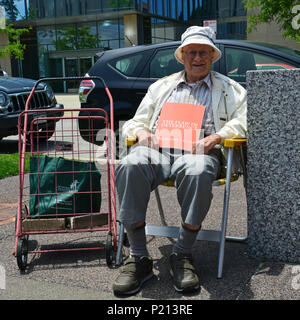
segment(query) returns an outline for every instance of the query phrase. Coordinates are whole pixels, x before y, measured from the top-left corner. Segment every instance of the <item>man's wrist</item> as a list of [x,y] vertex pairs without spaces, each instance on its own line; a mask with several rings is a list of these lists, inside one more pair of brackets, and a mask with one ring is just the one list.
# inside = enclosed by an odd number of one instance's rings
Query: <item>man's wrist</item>
[[217,134],[213,134],[214,138],[214,139],[216,142],[216,144],[220,144],[222,140],[221,136]]
[[137,140],[142,140],[140,139],[146,136],[149,136],[150,132],[149,130],[145,129],[141,129],[139,130],[135,133],[135,134],[137,138]]

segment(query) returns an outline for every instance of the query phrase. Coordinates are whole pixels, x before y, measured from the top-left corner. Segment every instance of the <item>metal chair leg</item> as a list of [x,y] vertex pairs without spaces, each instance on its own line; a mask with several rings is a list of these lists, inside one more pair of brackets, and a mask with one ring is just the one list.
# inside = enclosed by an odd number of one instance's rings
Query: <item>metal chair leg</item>
[[[239,148],[240,155],[243,172],[243,183],[245,190],[246,194],[247,192],[247,173],[246,160],[244,156],[244,149],[243,151],[244,146],[242,144]],[[238,237],[226,236],[226,241],[231,242],[242,243],[246,243],[248,239],[248,237],[247,235],[243,237]]]
[[117,245],[116,260],[115,264],[118,266],[121,265],[122,261],[122,252],[124,236],[124,227],[123,223],[120,223],[120,227],[118,241]]
[[154,191],[155,191],[155,194],[157,202],[159,212],[162,225],[167,226],[167,223],[166,223],[163,209],[160,196],[158,189],[157,187]]
[[231,177],[232,162],[233,154],[233,148],[229,148],[228,153],[227,167],[226,176],[226,182],[224,196],[224,200],[223,211],[221,229],[220,245],[219,250],[218,272],[217,276],[218,278],[222,278],[224,256],[224,254],[226,235],[227,220],[228,216],[229,200],[230,193]]
[[247,242],[248,238],[248,236],[240,237],[236,237],[226,236],[226,241],[230,242],[243,243]]

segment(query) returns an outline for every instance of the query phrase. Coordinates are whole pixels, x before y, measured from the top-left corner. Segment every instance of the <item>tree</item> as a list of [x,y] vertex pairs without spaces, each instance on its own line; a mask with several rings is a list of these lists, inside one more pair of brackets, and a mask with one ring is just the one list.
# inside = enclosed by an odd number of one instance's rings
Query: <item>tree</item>
[[118,9],[117,8],[118,5],[121,10],[121,8],[126,9],[132,9],[134,8],[134,4],[133,0],[112,0],[108,1],[109,6],[114,9]]
[[22,28],[18,29],[13,26],[12,24],[8,24],[5,29],[0,29],[0,33],[6,33],[8,37],[8,43],[5,47],[0,49],[0,58],[3,58],[4,56],[15,57],[16,59],[20,59],[23,60],[26,47],[25,45],[21,43],[20,38],[21,35],[26,32],[29,32],[30,28]]
[[0,3],[0,5],[4,7],[7,16],[10,21],[16,21],[17,17],[19,13],[19,12],[13,0],[1,0]]
[[89,32],[91,31],[89,27],[81,27],[76,30],[75,28],[70,27],[66,27],[57,32],[58,36],[58,38],[55,42],[55,44],[57,48],[57,50],[70,50],[90,48],[97,48],[97,35],[94,35]]
[[259,24],[264,22],[269,23],[273,21],[278,24],[282,33],[283,37],[293,39],[297,41],[295,42],[300,42],[300,1],[298,0],[243,0],[246,10],[258,9],[258,13],[255,12],[250,14],[248,17],[248,26],[247,31],[250,32]]

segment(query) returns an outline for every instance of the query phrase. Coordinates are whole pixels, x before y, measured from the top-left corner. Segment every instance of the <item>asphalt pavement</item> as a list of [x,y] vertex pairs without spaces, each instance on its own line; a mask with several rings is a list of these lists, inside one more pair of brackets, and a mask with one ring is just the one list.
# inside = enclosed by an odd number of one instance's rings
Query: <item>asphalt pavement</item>
[[[28,265],[25,272],[20,273],[13,253],[14,249],[15,235],[14,217],[16,212],[19,192],[19,182],[17,176],[0,180],[0,300],[107,300],[107,307],[104,312],[109,313],[108,307],[116,301],[145,300],[154,304],[158,301],[187,303],[192,301],[211,300],[300,300],[300,266],[276,261],[263,261],[248,256],[247,243],[226,242],[223,275],[222,279],[217,279],[218,244],[214,242],[197,241],[193,251],[194,261],[201,285],[200,290],[192,294],[182,294],[175,292],[169,272],[168,257],[175,239],[147,236],[148,248],[154,262],[154,277],[146,283],[137,295],[125,297],[115,297],[111,289],[113,281],[119,273],[119,267],[108,267],[105,260],[104,250],[39,253],[28,255]],[[92,233],[29,235],[29,245],[31,249],[49,249],[89,246],[101,246],[105,244],[106,231]],[[232,184],[227,235],[242,236],[247,235],[247,207],[245,193],[241,179]],[[165,210],[168,225],[179,225],[180,221],[178,205],[174,188],[160,186],[159,188]],[[224,187],[214,187],[213,191],[214,197],[211,208],[203,224],[203,228],[216,230],[220,228],[222,207],[224,192]],[[150,200],[147,213],[147,224],[160,224],[156,201],[153,193]],[[17,137],[10,137],[0,142],[0,153],[17,152],[18,142]],[[58,101],[72,107],[79,105],[77,95],[60,95]],[[128,253],[128,248],[124,248],[124,254],[125,260]],[[107,180],[103,176],[102,184]]]

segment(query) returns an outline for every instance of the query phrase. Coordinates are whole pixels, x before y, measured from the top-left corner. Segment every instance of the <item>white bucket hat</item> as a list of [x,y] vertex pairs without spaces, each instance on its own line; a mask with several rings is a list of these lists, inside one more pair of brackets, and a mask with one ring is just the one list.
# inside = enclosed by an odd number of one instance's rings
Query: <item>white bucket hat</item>
[[191,26],[182,34],[181,39],[181,44],[176,50],[174,54],[176,58],[179,62],[183,64],[184,63],[182,55],[182,48],[190,44],[200,44],[207,45],[211,46],[214,50],[214,52],[213,63],[220,59],[222,54],[220,50],[214,45],[215,34],[212,28],[208,27]]

